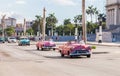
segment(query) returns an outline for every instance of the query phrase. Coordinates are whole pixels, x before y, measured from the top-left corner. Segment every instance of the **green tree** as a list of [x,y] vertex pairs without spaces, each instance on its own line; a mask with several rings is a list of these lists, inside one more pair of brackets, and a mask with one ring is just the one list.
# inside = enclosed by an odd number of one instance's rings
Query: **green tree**
[[56,31],[58,34],[59,35],[63,35],[64,31],[63,28],[64,30],[64,26],[62,25],[60,25],[56,27]]
[[63,28],[65,35],[73,35],[74,34],[73,30],[74,32],[74,26],[71,22],[71,19],[67,18],[69,19],[64,19],[64,24],[63,22],[64,26],[64,30]]
[[75,24],[76,23],[78,22],[81,23],[82,21],[82,15],[76,15],[73,20]]
[[[53,30],[55,29],[56,25],[56,24],[58,21],[56,17],[55,18],[55,13],[52,13],[51,15],[50,13],[48,17],[46,17],[46,29],[49,29],[47,28],[51,29],[52,34],[53,36]],[[45,31],[48,32],[48,30]]]
[[92,23],[93,19],[92,21],[94,13],[94,8],[92,4],[90,7],[89,5],[87,10],[86,8],[86,12],[89,16],[90,14],[91,20]]
[[34,16],[36,17],[34,24],[33,23],[32,28],[35,34],[37,34],[38,30],[40,32],[42,32],[42,17],[39,15]]
[[29,35],[32,34],[34,33],[32,32],[34,32],[32,28],[27,29],[26,31]]
[[65,27],[64,30],[65,30],[67,35],[71,35],[70,36],[74,34],[73,29],[74,29],[74,25],[72,24],[68,24],[63,27]]
[[97,8],[92,9],[94,10],[95,17],[96,23],[97,23],[99,12],[97,9]]
[[86,26],[87,24],[87,33],[90,34],[91,33],[95,33],[96,28],[98,28],[98,24],[90,22],[87,22]]
[[71,24],[71,19],[67,18],[69,19],[64,19],[64,24],[63,22],[64,25]]
[[14,27],[9,27],[5,29],[5,31],[7,35],[7,36],[11,36],[14,35],[15,31]]
[[103,13],[98,15],[98,20],[101,19],[102,19],[102,28],[105,29],[106,29],[106,15]]

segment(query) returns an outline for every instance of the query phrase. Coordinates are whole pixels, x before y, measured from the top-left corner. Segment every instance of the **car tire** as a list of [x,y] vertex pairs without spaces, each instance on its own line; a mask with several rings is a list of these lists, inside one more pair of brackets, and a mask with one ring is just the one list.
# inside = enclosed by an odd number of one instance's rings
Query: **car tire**
[[22,46],[22,44],[17,44],[20,46]]
[[69,50],[68,52],[68,56],[71,58],[73,58],[73,56],[71,56]]
[[65,54],[61,53],[61,57],[64,57],[64,55]]
[[54,47],[53,50],[56,50]]
[[43,49],[45,48],[41,48],[41,51],[45,50]]
[[37,50],[39,50],[39,47],[37,47]]
[[87,58],[90,58],[91,56],[92,55],[87,55]]
[[61,57],[64,57],[64,55],[60,50]]

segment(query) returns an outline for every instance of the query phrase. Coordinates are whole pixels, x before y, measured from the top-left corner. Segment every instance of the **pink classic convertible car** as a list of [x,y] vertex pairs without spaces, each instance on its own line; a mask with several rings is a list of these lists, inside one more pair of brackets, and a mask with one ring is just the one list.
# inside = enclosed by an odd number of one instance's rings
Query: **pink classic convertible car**
[[61,57],[64,57],[66,55],[71,57],[76,56],[87,56],[87,58],[90,58],[91,56],[91,47],[87,45],[83,44],[83,41],[82,43],[78,43],[74,41],[70,41],[65,44],[61,46],[59,46],[59,49],[58,49],[61,55]]
[[44,41],[42,40],[40,41],[36,44],[37,50],[40,50],[38,49],[42,50],[47,49],[51,49],[55,50],[55,48],[56,44],[51,40]]

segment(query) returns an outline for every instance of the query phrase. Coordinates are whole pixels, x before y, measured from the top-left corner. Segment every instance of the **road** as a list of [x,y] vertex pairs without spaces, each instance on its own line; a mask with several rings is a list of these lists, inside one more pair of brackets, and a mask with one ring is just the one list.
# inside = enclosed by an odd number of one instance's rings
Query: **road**
[[91,58],[82,57],[72,58],[67,57],[63,58],[61,58],[59,52],[51,50],[52,51],[37,51],[35,45],[27,46],[18,46],[17,43],[13,43],[9,44],[10,43],[6,43],[4,44],[0,44],[0,76],[10,76],[8,75],[15,76],[120,76],[120,47],[113,47],[101,46],[97,46],[97,49],[92,51],[94,52],[93,53]]

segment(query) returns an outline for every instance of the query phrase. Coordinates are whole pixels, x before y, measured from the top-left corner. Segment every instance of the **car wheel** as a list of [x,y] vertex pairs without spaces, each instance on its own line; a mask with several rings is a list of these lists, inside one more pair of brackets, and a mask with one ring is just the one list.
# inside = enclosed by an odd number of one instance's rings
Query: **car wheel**
[[37,50],[39,50],[39,47],[37,47]]
[[87,58],[90,58],[91,56],[92,55],[87,55]]
[[61,57],[64,57],[64,55],[60,50]]
[[61,57],[64,57],[64,55],[65,54],[61,53]]
[[22,44],[17,44],[20,46],[22,46]]
[[41,48],[41,51],[45,50],[43,49],[45,48]]
[[55,50],[55,48],[52,49]]
[[71,58],[73,58],[73,56],[71,56],[69,50],[68,52],[68,56]]

